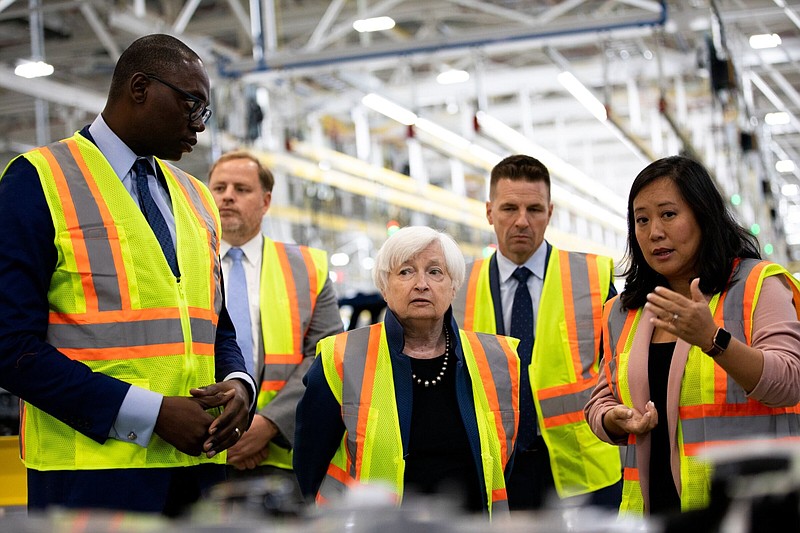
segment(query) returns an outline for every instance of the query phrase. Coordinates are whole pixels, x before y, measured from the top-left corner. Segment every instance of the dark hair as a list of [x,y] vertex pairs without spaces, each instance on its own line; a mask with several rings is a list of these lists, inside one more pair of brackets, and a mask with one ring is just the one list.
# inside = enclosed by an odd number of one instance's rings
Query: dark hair
[[223,162],[240,159],[246,159],[254,162],[257,166],[257,170],[259,181],[264,192],[272,192],[275,181],[272,173],[261,161],[255,154],[247,150],[235,150],[226,153],[219,157],[213,164],[209,171],[209,180],[217,165]]
[[489,196],[491,200],[494,196],[497,183],[500,179],[509,179],[513,181],[521,181],[519,180],[534,182],[540,181],[545,183],[548,191],[548,197],[550,192],[550,176],[547,167],[538,160],[529,156],[520,154],[508,156],[501,161],[492,169],[491,174]]
[[115,66],[109,92],[109,96],[113,98],[120,95],[125,84],[135,73],[140,72],[167,77],[182,63],[200,60],[199,56],[185,44],[176,38],[165,34],[150,34],[142,37],[134,41],[121,55]]
[[636,238],[633,208],[633,202],[642,189],[660,179],[669,179],[677,186],[683,199],[692,210],[701,232],[700,244],[696,262],[701,291],[707,295],[723,291],[730,280],[735,258],[761,258],[757,239],[736,222],[706,169],[696,161],[682,156],[671,156],[653,162],[641,171],[632,184],[628,200],[628,237],[626,256],[627,269],[623,274],[626,279],[626,286],[620,297],[624,309],[635,309],[645,305],[647,295],[658,285],[668,285],[666,280],[648,265]]

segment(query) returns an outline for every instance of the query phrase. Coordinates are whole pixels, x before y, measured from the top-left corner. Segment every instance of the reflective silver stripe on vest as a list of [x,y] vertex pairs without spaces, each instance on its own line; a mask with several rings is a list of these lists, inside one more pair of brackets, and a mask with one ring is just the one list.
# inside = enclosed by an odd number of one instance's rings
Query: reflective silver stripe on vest
[[[48,324],[47,341],[61,348],[72,348],[79,349],[87,347],[87,338],[91,338],[91,349],[119,348],[135,346],[180,343],[184,342],[180,318],[173,319],[158,319],[89,324]],[[191,318],[193,342],[214,344],[215,339],[215,328],[209,320]]]
[[492,510],[493,516],[496,516],[495,513],[501,513],[505,514],[510,512],[508,503],[507,498],[503,500],[499,500],[492,503]]
[[568,394],[563,394],[556,397],[545,399],[540,399],[540,404],[542,416],[546,419],[564,414],[582,412],[591,395],[591,393],[594,387],[590,384],[587,388],[581,391]]
[[[734,281],[727,289],[727,293],[723,305],[725,329],[730,332],[733,337],[744,343],[746,340],[744,328],[744,307],[743,303],[747,281],[750,274],[761,261],[754,259],[742,259],[734,276]],[[726,403],[745,403],[749,401],[743,388],[728,374],[727,379],[727,386]]]
[[320,486],[318,493],[319,497],[325,500],[332,500],[344,494],[348,488],[346,484],[342,482],[328,472]]
[[[592,377],[592,368],[597,352],[595,346],[595,334],[593,326],[595,322],[593,312],[599,304],[601,310],[603,305],[596,300],[599,296],[591,294],[591,286],[589,272],[589,266],[586,254],[570,252],[567,255],[569,263],[574,315],[579,354],[582,367],[582,379],[588,379]],[[567,316],[568,321],[573,317]]]
[[[218,239],[216,221],[212,213],[206,209],[201,196],[195,187],[197,186],[191,177],[179,168],[163,160],[157,160],[168,168],[182,185],[196,211],[206,224],[209,238],[210,256],[213,262],[212,279],[220,280],[221,265],[218,252]],[[222,283],[217,283],[211,288],[215,291],[214,298],[214,311],[219,316],[222,306]]]
[[774,414],[764,415],[752,415],[717,417],[707,416],[695,419],[681,419],[684,444],[709,443],[719,441],[732,441],[757,439],[762,437],[770,439],[800,435],[800,417],[794,413]]
[[[483,384],[483,388],[494,386],[497,394],[498,406],[501,412],[513,412],[513,401],[512,380],[509,369],[507,357],[497,336],[489,334],[478,333],[476,336],[485,354],[486,362],[492,377],[492,383]],[[506,438],[506,448],[510,454],[513,447],[512,439],[515,431],[514,416],[501,417]]]
[[[295,245],[283,245],[291,270],[291,274],[294,278],[299,314],[301,331],[304,335],[309,325],[316,298],[312,301],[311,297],[310,278],[311,277],[303,255],[299,246]],[[319,284],[326,280],[318,280]],[[298,347],[302,351],[302,346]]]
[[623,447],[622,453],[623,459],[623,464],[624,468],[638,469],[637,468],[636,450],[637,446],[630,444]]
[[[358,421],[360,415],[359,411],[348,412],[346,407],[361,406],[362,387],[366,366],[366,361],[370,337],[373,332],[378,335],[383,325],[377,324],[368,328],[356,329],[347,334],[346,343],[344,351],[342,369],[343,375],[342,398],[343,420],[347,430],[347,439],[346,444],[348,456],[351,458],[349,475],[351,479],[356,479],[356,465],[357,449],[356,442]],[[370,408],[367,404],[364,408]]]
[[106,227],[98,206],[80,167],[65,142],[58,142],[50,145],[49,148],[61,168],[74,205],[79,227],[87,250],[95,293],[98,297],[98,310],[103,311],[113,311],[122,309],[122,301],[119,286],[119,280]]
[[[316,293],[312,301],[310,282],[310,274],[300,247],[296,245],[279,243],[275,242],[276,250],[279,255],[285,253],[291,271],[283,275],[291,275],[294,281],[295,293],[298,309],[300,337],[299,341],[300,345],[294,347],[302,357],[304,338],[310,324],[316,300]],[[287,381],[299,364],[271,363],[265,360],[265,381]],[[266,269],[275,267],[264,262],[261,268]],[[265,246],[269,244],[265,240]],[[290,332],[293,336],[295,332]],[[267,359],[270,354],[266,354]]]

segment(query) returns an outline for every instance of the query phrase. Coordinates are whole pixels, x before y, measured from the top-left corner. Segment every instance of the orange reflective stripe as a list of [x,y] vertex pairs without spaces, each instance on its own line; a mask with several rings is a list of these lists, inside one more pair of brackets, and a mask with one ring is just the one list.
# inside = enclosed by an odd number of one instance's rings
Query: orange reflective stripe
[[287,381],[268,381],[264,380],[266,381],[262,381],[260,390],[265,392],[270,391],[278,391],[282,389],[286,382]]
[[695,456],[699,454],[709,447],[714,446],[741,446],[743,443],[749,446],[757,445],[758,443],[762,443],[766,445],[777,442],[800,442],[800,436],[788,436],[784,437],[760,438],[747,438],[746,441],[738,440],[729,440],[707,441],[696,443],[684,443],[684,451],[687,456]]
[[185,343],[171,343],[169,344],[158,344],[142,346],[136,346],[121,348],[117,347],[111,348],[59,348],[59,351],[72,360],[88,361],[113,360],[123,360],[154,357],[161,357],[167,355],[174,355],[183,354],[185,350]]
[[[43,147],[38,150],[46,159],[53,174],[54,180],[59,196],[66,223],[70,233],[75,258],[79,271],[91,272],[88,252],[82,239],[74,238],[80,231],[80,226],[75,206],[65,177],[62,169],[49,148]],[[97,295],[94,289],[91,273],[81,278],[87,310],[95,310],[99,308]]]
[[761,271],[769,264],[763,260],[752,269],[751,273],[746,281],[745,288],[745,298],[743,304],[743,327],[747,346],[751,345],[753,309],[754,303],[755,288],[760,282]]
[[307,274],[308,272],[309,288],[309,297],[311,304],[311,314],[313,314],[319,290],[320,282],[324,284],[324,280],[319,280],[317,274],[317,269],[309,248],[305,247],[300,247],[300,251],[306,266]]
[[560,385],[540,390],[538,395],[541,400],[549,399],[569,394],[578,393],[594,387],[596,381],[592,379],[584,379],[577,382]]
[[492,492],[492,501],[495,502],[500,501],[507,500],[507,492],[505,488],[501,488],[499,489],[493,489]]
[[[782,408],[772,408],[754,400],[751,400],[746,403],[738,404],[725,404],[721,405],[713,404],[685,406],[679,407],[679,418],[687,420],[714,417],[725,417],[771,415],[785,410]],[[785,411],[790,412],[793,408],[786,408]]]
[[114,242],[118,242],[119,238],[116,225],[106,203],[103,199],[96,182],[91,176],[91,174],[81,153],[77,142],[73,139],[68,139],[65,142],[84,176],[89,189],[95,199],[98,210],[104,222],[104,226],[108,234],[110,247],[118,282],[118,290],[121,300],[121,305],[122,309],[127,309],[131,307],[130,295],[127,289],[128,285],[127,273],[121,251],[120,247],[111,245]]
[[581,360],[581,354],[576,327],[576,321],[574,301],[572,286],[571,267],[569,259],[569,253],[559,249],[559,260],[561,271],[561,280],[565,318],[565,322],[567,330],[567,338],[570,348],[569,350],[575,375],[579,378],[581,376],[583,366]]
[[474,325],[475,309],[475,302],[477,287],[479,281],[483,263],[486,259],[481,259],[474,262],[467,285],[464,322],[462,328],[466,330],[472,330]]
[[[303,333],[300,327],[300,314],[295,281],[286,251],[285,244],[276,242],[277,255],[279,259],[281,269],[284,274],[284,279],[286,286],[286,292],[289,299],[289,310],[292,326],[291,330],[293,351],[296,355],[295,360],[299,363],[302,356],[300,352],[302,345],[302,337]],[[272,354],[265,355],[265,361],[269,363],[273,363]]]
[[[363,406],[370,406],[373,395],[373,389],[375,381],[375,376],[381,336],[381,328],[372,328],[370,331],[363,376],[360,403]],[[357,428],[358,435],[366,435],[367,424],[369,416],[369,409],[363,407],[359,409]],[[361,445],[356,452],[355,479],[361,479],[361,473],[364,449]]]
[[583,410],[574,412],[563,414],[547,418],[543,418],[543,423],[545,427],[550,428],[585,421],[585,416]]
[[344,376],[343,367],[343,361],[348,334],[337,335],[334,339],[334,361],[337,374],[340,381],[342,381]]
[[639,473],[638,468],[625,467],[623,470],[623,479],[626,481],[639,481]]
[[507,436],[502,421],[499,401],[493,375],[483,347],[475,332],[465,331],[465,333],[473,353],[475,360],[486,395],[490,410],[495,414],[494,419],[496,432],[499,437],[499,442],[501,449],[501,455],[505,464],[509,456],[509,452],[507,444]]
[[[149,309],[133,309],[109,311],[99,311],[83,313],[59,313],[51,312],[49,316],[50,324],[87,324],[140,321],[163,319],[180,319],[180,310],[176,308],[151,308]],[[211,310],[194,307],[188,307],[189,318],[210,321],[215,326],[218,322],[218,316]]]

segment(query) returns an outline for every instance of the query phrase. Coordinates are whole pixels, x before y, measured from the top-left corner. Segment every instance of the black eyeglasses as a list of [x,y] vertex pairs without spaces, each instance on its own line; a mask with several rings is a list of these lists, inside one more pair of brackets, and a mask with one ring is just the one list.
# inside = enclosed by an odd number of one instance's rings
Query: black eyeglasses
[[181,95],[185,98],[193,103],[189,113],[189,118],[192,123],[200,119],[205,125],[212,114],[212,109],[206,106],[205,102],[196,96],[177,87],[157,76],[150,74],[145,74],[150,78],[154,79],[165,85]]

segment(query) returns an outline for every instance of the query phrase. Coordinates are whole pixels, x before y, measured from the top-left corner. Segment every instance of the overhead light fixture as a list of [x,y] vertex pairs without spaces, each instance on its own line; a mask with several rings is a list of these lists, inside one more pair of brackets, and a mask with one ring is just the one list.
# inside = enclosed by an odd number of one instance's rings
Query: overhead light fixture
[[558,81],[588,110],[599,120],[603,122],[607,120],[607,113],[604,104],[597,99],[570,71],[563,71],[557,77]]
[[767,113],[764,118],[765,123],[770,126],[777,125],[784,125],[790,123],[790,117],[788,113],[784,112],[774,112],[772,113]]
[[377,17],[357,20],[353,22],[353,28],[360,33],[382,31],[390,29],[395,26],[395,22],[391,17],[385,16]]
[[54,70],[53,66],[43,61],[20,60],[14,70],[15,75],[29,79],[39,77],[44,77],[53,74]]
[[752,49],[759,49],[774,48],[781,44],[781,37],[777,34],[773,33],[771,34],[760,34],[754,35],[749,38],[749,43]]
[[462,83],[468,81],[470,77],[469,73],[467,71],[458,69],[450,69],[440,73],[436,79],[439,84],[444,85],[448,85]]
[[417,119],[417,115],[414,113],[374,93],[369,93],[362,98],[362,103],[369,108],[407,126],[413,125]]
[[778,172],[783,173],[787,173],[795,171],[795,163],[791,160],[781,160],[776,162],[775,167]]
[[800,185],[793,183],[787,183],[782,185],[781,190],[782,195],[788,197],[794,197],[800,195]]
[[331,254],[330,261],[333,266],[345,266],[350,263],[350,258],[348,254],[341,252]]

